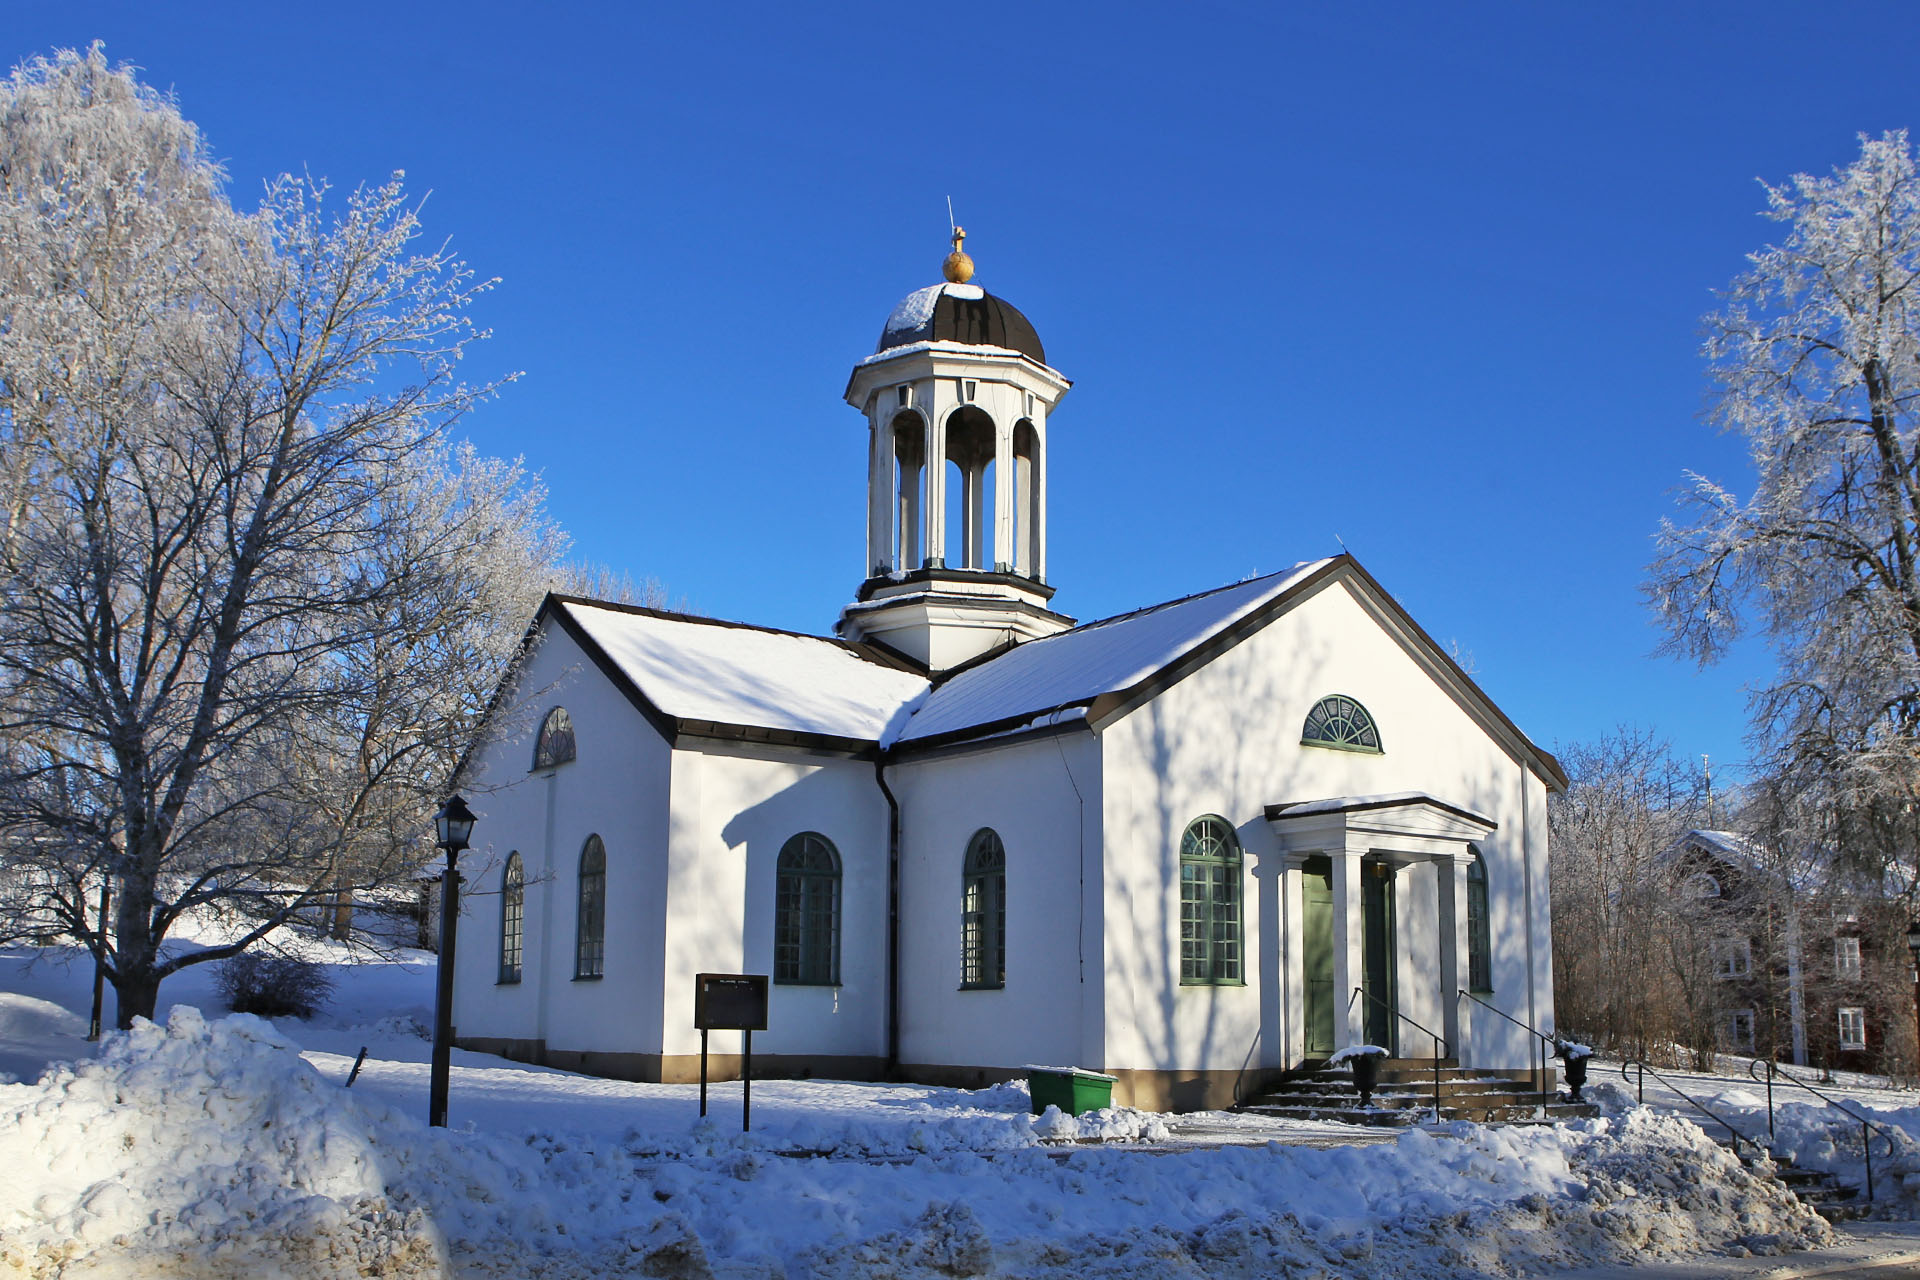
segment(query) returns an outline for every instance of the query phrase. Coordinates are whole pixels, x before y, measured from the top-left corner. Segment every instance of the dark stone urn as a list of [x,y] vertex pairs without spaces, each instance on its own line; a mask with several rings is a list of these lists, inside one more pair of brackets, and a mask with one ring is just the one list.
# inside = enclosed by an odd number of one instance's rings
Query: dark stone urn
[[1365,1108],[1370,1107],[1372,1095],[1377,1085],[1383,1055],[1368,1053],[1351,1055],[1347,1061],[1352,1069],[1355,1087],[1359,1093],[1361,1106]]
[[1563,1044],[1557,1045],[1557,1055],[1564,1061],[1566,1080],[1569,1091],[1569,1100],[1574,1103],[1582,1102],[1582,1090],[1586,1082],[1589,1056],[1591,1051],[1582,1046]]

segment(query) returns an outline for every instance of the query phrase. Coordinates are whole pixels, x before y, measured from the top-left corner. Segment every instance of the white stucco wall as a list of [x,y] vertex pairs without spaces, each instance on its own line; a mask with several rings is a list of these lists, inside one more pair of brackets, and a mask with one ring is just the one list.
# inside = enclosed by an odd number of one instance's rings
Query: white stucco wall
[[[1085,732],[898,764],[888,774],[902,807],[902,1061],[907,1064],[1009,1069],[1032,1063],[1099,1064],[1102,1040],[1099,988],[1103,949],[1100,882],[1101,785],[1099,743]],[[999,834],[1006,852],[1006,984],[1002,989],[961,990],[962,872],[968,843],[982,826]]]
[[[658,979],[664,943],[669,751],[665,741],[559,627],[552,627],[530,658],[486,745],[477,751],[466,794],[477,816],[473,849],[462,860],[466,878],[455,966],[455,1028],[460,1036],[545,1041],[552,1047],[584,1052],[660,1053],[661,991]],[[601,835],[607,858],[604,978],[574,980],[579,854],[591,834]],[[500,881],[508,854],[519,851],[525,872],[522,981],[498,984],[501,916]],[[537,773],[529,773],[536,731],[548,708],[565,706],[575,729],[577,760]]]
[[[802,832],[815,831],[831,840],[842,862],[840,984],[836,987],[771,985],[768,1030],[754,1035],[754,1054],[877,1057],[885,1052],[888,812],[871,763],[771,747],[751,747],[691,740],[672,752],[672,810],[664,980],[664,1052],[697,1055],[700,1039],[693,1025],[694,978],[700,972],[772,973],[777,858],[785,841]],[[734,1053],[742,1040],[738,1033],[713,1032],[710,1047],[714,1053]]]
[[[1544,786],[1438,683],[1342,583],[1335,582],[1151,701],[1103,728],[1105,780],[1106,1066],[1125,1069],[1222,1070],[1291,1065],[1300,1059],[1299,961],[1283,902],[1279,844],[1264,817],[1266,804],[1417,790],[1492,817],[1499,829],[1481,845],[1489,875],[1494,1002],[1523,1021],[1551,1028]],[[1246,986],[1179,986],[1178,840],[1188,823],[1209,813],[1231,822],[1243,847]],[[1434,1028],[1441,1025],[1438,966],[1422,957],[1439,919],[1431,901],[1439,878],[1429,869],[1398,876],[1399,987],[1405,1012]],[[1302,723],[1315,701],[1333,692],[1353,696],[1371,712],[1381,731],[1384,753],[1374,756],[1301,745]],[[1485,1013],[1473,1021],[1474,1065],[1519,1068],[1529,1061],[1526,1035]],[[1530,880],[1533,911],[1530,932],[1526,902]]]

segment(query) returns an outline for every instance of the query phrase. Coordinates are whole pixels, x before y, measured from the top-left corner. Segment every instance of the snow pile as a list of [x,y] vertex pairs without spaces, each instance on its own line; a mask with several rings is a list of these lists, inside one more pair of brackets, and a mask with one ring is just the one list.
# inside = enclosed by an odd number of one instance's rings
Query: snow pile
[[1390,1056],[1390,1051],[1383,1047],[1370,1044],[1349,1045],[1337,1051],[1326,1060],[1329,1067],[1342,1065],[1352,1059],[1367,1056],[1385,1058]]
[[0,1088],[0,1275],[50,1275],[71,1258],[115,1259],[132,1275],[181,1264],[192,1275],[238,1276],[283,1268],[318,1277],[358,1275],[375,1260],[397,1275],[436,1275],[442,1258],[441,1243],[423,1214],[394,1207],[383,1183],[385,1117],[371,1116],[303,1065],[293,1045],[260,1019],[239,1015],[209,1025],[193,1008],[178,1007],[166,1029],[142,1021],[130,1034],[112,1037],[97,1060],[55,1067],[37,1084]]
[[726,1132],[710,1121],[673,1133],[500,1135],[440,1130],[323,1079],[266,1023],[242,1016],[211,1023],[180,1007],[164,1029],[146,1023],[111,1040],[98,1060],[53,1070],[37,1085],[0,1086],[0,1276],[361,1276],[804,1278],[1235,1276],[1258,1274],[1382,1275],[1425,1280],[1718,1248],[1766,1253],[1825,1242],[1828,1227],[1772,1181],[1755,1177],[1688,1123],[1641,1108],[1622,1118],[1553,1128],[1411,1131],[1389,1145],[1319,1149],[1273,1145],[1151,1155],[1106,1146],[1043,1148],[1041,1138],[1150,1134],[1159,1119],[1120,1109],[1035,1121],[1014,1111],[1016,1089],[988,1091],[998,1109],[928,1114],[863,1136],[857,1124],[823,1125],[813,1148],[858,1158],[796,1157],[797,1120],[775,1134]]
[[[1832,1107],[1821,1104],[1776,1102],[1773,1148],[1776,1157],[1790,1160],[1799,1168],[1832,1172],[1840,1182],[1862,1188],[1863,1203],[1868,1172],[1860,1121]],[[1920,1216],[1920,1141],[1920,1107],[1884,1111],[1854,1103],[1852,1108],[1874,1122],[1878,1128],[1869,1132],[1873,1170],[1874,1211],[1879,1215],[1909,1219]],[[1728,1117],[1764,1138],[1767,1124],[1764,1100],[1754,1099],[1754,1106],[1738,1109]]]

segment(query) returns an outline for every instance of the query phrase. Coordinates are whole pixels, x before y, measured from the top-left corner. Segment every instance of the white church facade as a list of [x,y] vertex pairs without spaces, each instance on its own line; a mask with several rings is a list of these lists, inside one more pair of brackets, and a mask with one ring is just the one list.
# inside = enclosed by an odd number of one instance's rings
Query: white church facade
[[[697,1079],[696,972],[770,974],[770,1027],[754,1036],[754,1073],[983,1085],[1045,1062],[1113,1073],[1116,1101],[1156,1108],[1224,1107],[1349,1043],[1381,1043],[1408,1057],[1444,1053],[1486,1073],[1525,1074],[1537,1059],[1531,1028],[1552,1032],[1546,799],[1565,777],[1351,556],[1342,555],[1083,626],[1053,610],[1046,550],[1050,418],[1069,388],[1023,315],[977,287],[956,242],[947,281],[904,299],[846,390],[870,432],[867,574],[829,639],[577,598],[549,597],[462,781],[478,814],[453,984],[457,1043],[532,1061],[645,1081]],[[738,1073],[737,1035],[716,1033],[714,1072]]]

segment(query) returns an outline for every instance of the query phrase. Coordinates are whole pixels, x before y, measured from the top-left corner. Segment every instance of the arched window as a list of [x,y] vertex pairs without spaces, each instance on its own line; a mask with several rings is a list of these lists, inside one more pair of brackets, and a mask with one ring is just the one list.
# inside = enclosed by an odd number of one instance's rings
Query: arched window
[[1468,985],[1471,992],[1492,992],[1488,884],[1484,859],[1479,851],[1475,850],[1467,872]]
[[538,735],[533,766],[534,770],[548,769],[575,759],[576,751],[574,730],[568,712],[562,707],[554,707],[545,717]]
[[983,989],[1000,988],[1005,986],[1005,855],[1002,841],[992,829],[982,828],[973,835],[967,846],[963,874],[962,957],[962,988]]
[[580,856],[578,880],[578,915],[575,978],[600,978],[604,972],[606,879],[605,849],[601,838],[596,834],[588,837]]
[[1191,823],[1183,834],[1180,847],[1181,901],[1181,984],[1242,984],[1241,852],[1231,824],[1216,816],[1205,816]]
[[1697,899],[1710,899],[1722,897],[1722,891],[1719,881],[1711,874],[1703,871],[1689,877],[1686,883],[1688,894]]
[[508,856],[502,876],[499,970],[498,982],[504,984],[520,982],[522,974],[524,885],[522,861],[519,854],[515,851]]
[[818,833],[804,832],[789,839],[778,855],[775,917],[774,982],[801,985],[837,985],[839,977],[840,860],[831,842]]
[[1355,700],[1343,695],[1329,695],[1316,703],[1306,718],[1301,740],[1303,744],[1369,753],[1381,753],[1382,747],[1377,725],[1365,708]]

